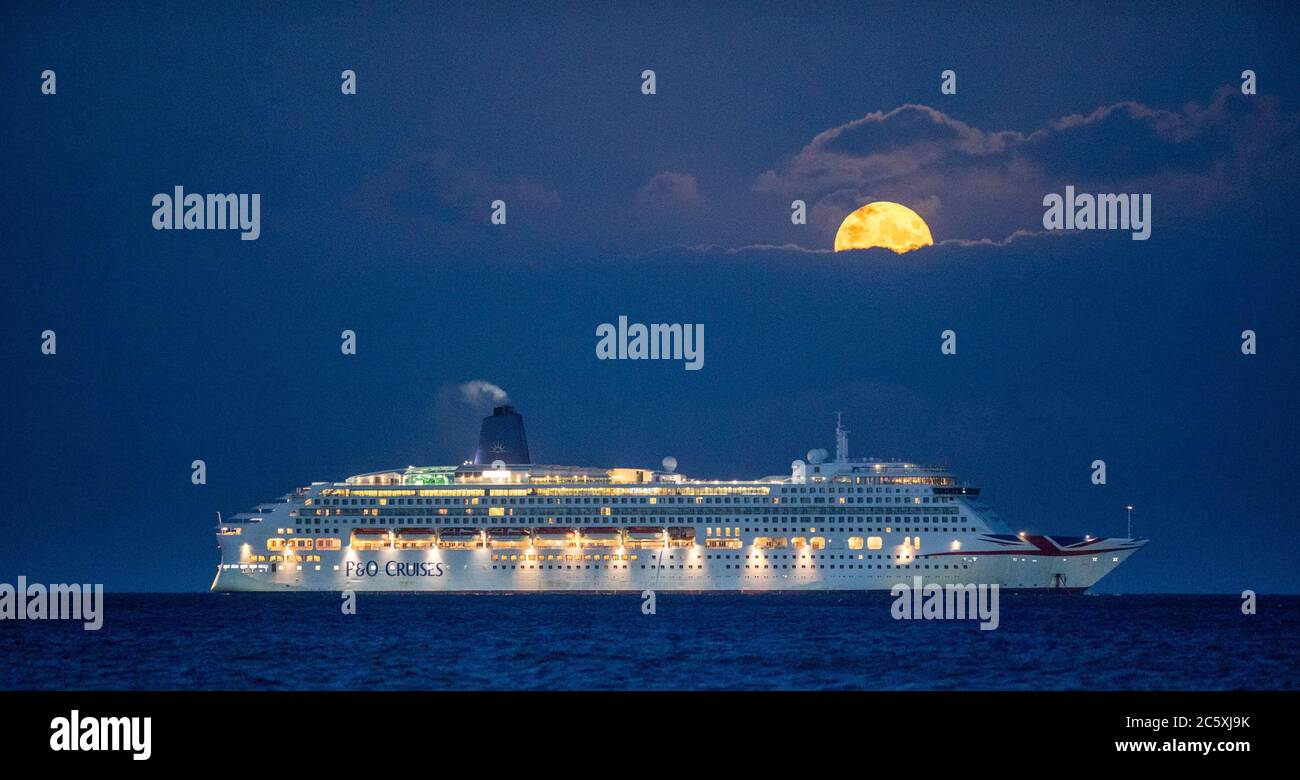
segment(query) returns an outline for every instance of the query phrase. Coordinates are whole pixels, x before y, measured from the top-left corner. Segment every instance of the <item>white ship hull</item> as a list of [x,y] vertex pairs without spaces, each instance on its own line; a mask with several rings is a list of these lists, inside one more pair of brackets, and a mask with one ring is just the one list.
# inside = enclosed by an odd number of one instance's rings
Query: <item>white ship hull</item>
[[343,482],[315,483],[219,526],[217,536],[220,558],[213,591],[273,591],[564,592],[887,590],[920,577],[927,583],[1078,592],[1092,586],[1145,544],[1145,540],[1013,533],[979,498],[980,489],[958,485],[948,470],[898,462],[848,459],[846,431],[839,427],[835,460],[819,449],[791,465],[791,474],[746,481],[697,480],[674,473],[675,460],[662,471],[530,464],[520,415],[505,405],[484,421],[479,451],[505,452],[519,459],[518,465],[470,463],[356,475]]
[[[333,591],[490,592],[793,591],[888,590],[898,583],[911,583],[914,575],[937,584],[998,584],[1002,589],[1080,592],[1092,586],[1145,544],[1144,540],[1102,538],[1087,552],[1050,555],[1030,545],[1018,553],[998,549],[985,554],[918,556],[907,563],[885,563],[856,552],[828,549],[805,553],[764,553],[687,548],[600,554],[601,560],[510,561],[489,550],[428,550],[340,553],[316,563],[271,565],[261,564],[222,564],[212,588],[218,591]],[[629,557],[616,563],[602,559],[605,554]],[[592,552],[574,550],[567,555],[579,558]],[[549,555],[563,556],[566,552],[550,550]]]

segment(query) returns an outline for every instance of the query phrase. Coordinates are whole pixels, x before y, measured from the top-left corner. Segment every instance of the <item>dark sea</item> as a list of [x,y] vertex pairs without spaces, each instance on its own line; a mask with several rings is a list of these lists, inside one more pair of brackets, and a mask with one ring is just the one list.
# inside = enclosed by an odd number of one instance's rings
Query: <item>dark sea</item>
[[654,615],[645,615],[639,595],[514,595],[358,594],[356,615],[343,615],[339,594],[107,594],[103,629],[85,632],[77,621],[0,621],[0,689],[614,689],[649,690],[678,689],[1300,689],[1300,597],[1259,597],[1257,614],[1243,616],[1237,596],[1077,596],[1001,594],[999,628],[981,632],[977,621],[894,620],[888,593],[678,594],[660,592]]

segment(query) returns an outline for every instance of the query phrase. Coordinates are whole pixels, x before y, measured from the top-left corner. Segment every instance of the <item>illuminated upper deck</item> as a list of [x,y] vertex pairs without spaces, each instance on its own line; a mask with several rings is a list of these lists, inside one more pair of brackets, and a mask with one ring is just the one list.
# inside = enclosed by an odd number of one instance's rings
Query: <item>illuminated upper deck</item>
[[446,487],[502,487],[527,486],[531,488],[612,486],[638,488],[646,495],[680,493],[676,488],[707,487],[755,488],[757,494],[767,494],[765,488],[775,485],[920,485],[948,487],[957,483],[947,468],[900,461],[848,458],[847,432],[840,423],[836,428],[837,442],[835,459],[828,461],[826,450],[814,449],[807,454],[807,460],[793,460],[788,474],[745,480],[725,480],[692,478],[675,471],[676,459],[665,458],[665,469],[619,467],[611,468],[542,464],[509,464],[499,460],[487,464],[469,460],[457,466],[411,466],[350,476],[342,483],[332,483],[335,488],[363,486]]
[[743,480],[700,479],[673,472],[640,468],[610,468],[533,464],[502,464],[484,466],[467,463],[460,466],[410,467],[372,472],[350,476],[343,483],[331,483],[337,486],[511,486],[612,485],[658,487],[701,485],[809,485],[826,483],[920,485],[950,486],[956,484],[953,476],[946,468],[902,462],[867,460],[809,464],[795,460],[790,474]]

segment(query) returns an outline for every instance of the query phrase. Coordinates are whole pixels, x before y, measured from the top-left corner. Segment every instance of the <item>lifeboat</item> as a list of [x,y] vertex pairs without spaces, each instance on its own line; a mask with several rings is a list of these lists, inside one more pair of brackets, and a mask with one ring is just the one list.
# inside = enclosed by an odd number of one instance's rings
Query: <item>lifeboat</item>
[[666,528],[669,545],[675,547],[686,547],[693,546],[696,541],[696,529],[692,526],[690,527],[670,527]]
[[415,527],[413,528],[399,528],[395,535],[395,546],[399,549],[428,549],[437,545],[437,534],[435,529],[424,527]]
[[587,527],[580,530],[579,542],[582,547],[620,547],[623,543],[623,531],[617,528],[603,527]]
[[488,542],[492,548],[526,548],[531,546],[531,534],[529,529],[513,527],[503,527],[499,528],[488,528],[486,534]]
[[560,547],[575,546],[576,542],[576,529],[570,527],[550,526],[536,528],[532,534],[537,547]]
[[639,548],[650,548],[663,546],[664,528],[656,526],[633,526],[627,528],[625,532],[628,547]]
[[786,537],[774,537],[760,536],[754,538],[753,545],[756,549],[786,549],[789,545],[789,539]]
[[389,530],[385,528],[368,528],[354,528],[351,532],[350,547],[355,550],[366,550],[389,549],[393,545]]
[[481,546],[482,538],[481,532],[477,528],[452,527],[441,529],[438,534],[438,547],[445,549],[462,549],[475,548]]

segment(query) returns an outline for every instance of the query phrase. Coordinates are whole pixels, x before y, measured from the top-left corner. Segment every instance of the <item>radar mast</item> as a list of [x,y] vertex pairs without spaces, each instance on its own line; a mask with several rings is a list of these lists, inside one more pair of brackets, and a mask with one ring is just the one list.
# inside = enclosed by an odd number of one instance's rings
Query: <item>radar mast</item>
[[839,463],[844,463],[848,461],[848,436],[849,430],[845,429],[842,424],[842,412],[836,411],[837,420],[836,433],[836,453],[835,460]]

